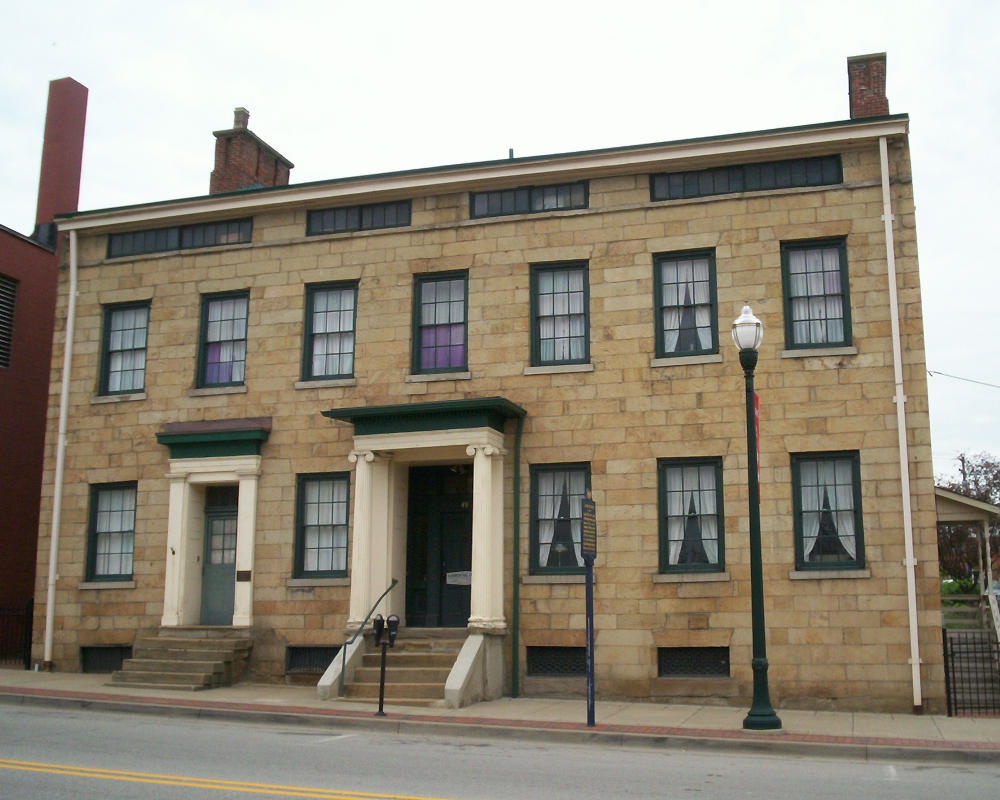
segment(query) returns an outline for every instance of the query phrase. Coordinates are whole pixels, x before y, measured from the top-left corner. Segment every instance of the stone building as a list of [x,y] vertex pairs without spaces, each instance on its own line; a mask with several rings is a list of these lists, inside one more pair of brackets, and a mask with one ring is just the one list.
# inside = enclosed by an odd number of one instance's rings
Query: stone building
[[[465,642],[444,690],[453,705],[504,694],[580,691],[585,622],[580,499],[590,490],[598,510],[595,612],[597,696],[745,704],[752,690],[747,455],[743,375],[728,330],[746,302],[766,326],[757,369],[764,590],[771,693],[775,706],[906,709],[943,707],[935,517],[907,115],[889,115],[884,89],[885,55],[849,59],[851,118],[807,126],[287,185],[289,162],[247,130],[242,108],[231,131],[220,131],[213,185],[224,193],[63,216],[72,250],[61,276],[38,574],[57,573],[50,625],[38,625],[35,656],[59,669],[75,669],[97,652],[127,653],[138,637],[156,629],[234,628],[250,637],[252,676],[278,680],[310,658],[327,664],[395,578],[378,611],[403,618],[401,638],[461,633]],[[57,445],[58,391],[68,328],[72,349],[64,450]],[[247,174],[230,180],[221,157],[237,145],[259,148],[232,161]],[[48,563],[50,526],[58,534],[58,565]],[[358,639],[345,658],[349,673],[363,644]]]

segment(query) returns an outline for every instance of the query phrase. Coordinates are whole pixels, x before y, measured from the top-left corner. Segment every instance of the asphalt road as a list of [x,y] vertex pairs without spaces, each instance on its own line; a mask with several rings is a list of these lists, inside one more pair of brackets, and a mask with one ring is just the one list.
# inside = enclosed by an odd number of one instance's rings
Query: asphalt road
[[0,705],[0,798],[7,800],[75,800],[131,798],[319,798],[390,800],[394,798],[464,800],[690,799],[807,797],[811,800],[876,797],[883,800],[955,797],[992,798],[1000,781],[1000,765],[967,766],[853,761],[654,749],[626,749],[596,745],[543,744],[503,739],[382,735],[370,732],[147,715]]

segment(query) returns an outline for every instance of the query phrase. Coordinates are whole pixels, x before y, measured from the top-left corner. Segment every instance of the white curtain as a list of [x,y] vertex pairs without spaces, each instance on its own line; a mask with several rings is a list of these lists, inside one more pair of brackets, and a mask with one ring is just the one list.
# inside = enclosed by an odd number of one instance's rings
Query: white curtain
[[709,564],[718,564],[718,518],[715,467],[702,464],[680,467],[671,467],[666,470],[668,563],[674,565],[679,563],[689,514],[693,510],[698,519],[702,545]]
[[712,314],[709,258],[702,257],[665,261],[661,266],[662,298],[662,326],[665,352],[671,353],[676,351],[679,339],[682,310],[687,303],[693,306],[698,344],[701,349],[710,349],[712,345]]
[[824,507],[824,496],[829,503],[831,516],[836,527],[839,542],[852,559],[856,558],[855,518],[852,463],[847,460],[803,462],[800,466],[801,505],[802,511],[803,559],[808,561],[816,545]]
[[543,471],[538,475],[537,518],[539,557],[538,564],[543,567],[547,566],[564,487],[568,495],[571,532],[576,565],[583,566],[581,546],[582,542],[582,500],[585,495],[586,475],[582,470]]

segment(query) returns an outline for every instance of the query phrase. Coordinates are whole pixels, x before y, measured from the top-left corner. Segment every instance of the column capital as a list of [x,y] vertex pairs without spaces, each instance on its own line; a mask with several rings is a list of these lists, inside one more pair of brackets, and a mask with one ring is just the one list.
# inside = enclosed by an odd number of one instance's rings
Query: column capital
[[353,464],[359,462],[359,460],[363,460],[364,462],[371,463],[375,460],[375,452],[368,450],[352,450],[348,456],[348,461]]
[[505,456],[508,452],[503,448],[488,444],[484,445],[480,444],[469,444],[466,449],[466,454],[473,457],[480,453],[485,456],[489,457],[498,456]]

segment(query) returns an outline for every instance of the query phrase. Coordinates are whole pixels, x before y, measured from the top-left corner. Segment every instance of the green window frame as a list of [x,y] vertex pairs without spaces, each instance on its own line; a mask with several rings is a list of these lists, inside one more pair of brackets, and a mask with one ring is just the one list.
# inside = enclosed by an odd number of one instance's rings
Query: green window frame
[[312,210],[307,213],[306,235],[316,235],[355,232],[369,230],[409,226],[411,222],[411,200],[398,201]]
[[133,576],[133,564],[137,483],[133,481],[91,485],[86,572],[86,580],[91,581],[112,581],[131,580]]
[[470,193],[469,200],[470,218],[475,219],[499,216],[579,209],[589,208],[589,181],[579,181],[569,183],[538,186],[524,186],[510,189],[490,190]]
[[111,233],[108,238],[107,257],[114,258],[233,244],[248,244],[252,241],[253,218],[243,218],[234,220],[200,223],[190,225],[132,231],[121,233]]
[[833,155],[735,165],[680,172],[654,174],[650,176],[650,201],[680,200],[734,193],[763,191],[831,185],[843,183],[843,172],[840,154]]
[[150,302],[143,302],[108,305],[104,310],[99,395],[110,395],[142,392],[145,388],[145,379]]
[[725,549],[722,471],[722,459],[718,457],[706,458],[657,459],[659,511],[659,568],[661,573],[676,572],[720,572],[725,570]]
[[346,577],[348,557],[348,534],[350,495],[350,477],[348,472],[301,474],[297,477],[297,499],[294,576],[299,578]]
[[249,291],[242,291],[206,295],[202,296],[201,327],[199,340],[198,369],[196,385],[200,388],[234,386],[243,385],[245,380],[245,369],[249,304]]
[[655,254],[654,265],[656,352],[658,358],[711,354],[718,353],[718,341],[716,267],[714,249]]
[[414,280],[413,305],[412,361],[411,369],[414,374],[461,372],[468,370],[468,326],[467,315],[468,293],[468,277],[466,272],[452,272],[430,275],[416,276]]
[[355,341],[358,285],[355,281],[306,285],[303,361],[302,370],[303,380],[316,380],[350,378],[354,375]]
[[531,265],[531,366],[565,365],[589,363],[589,287],[588,264],[584,260]]
[[835,570],[864,568],[865,562],[861,494],[860,460],[858,451],[791,454],[796,570]]
[[582,523],[582,502],[591,488],[590,463],[567,463],[560,464],[530,465],[531,496],[530,501],[531,524],[530,529],[530,570],[532,574],[582,574],[585,568],[581,551]]
[[791,349],[821,348],[835,346],[850,346],[852,341],[848,270],[845,239],[840,238],[781,244],[786,348]]

